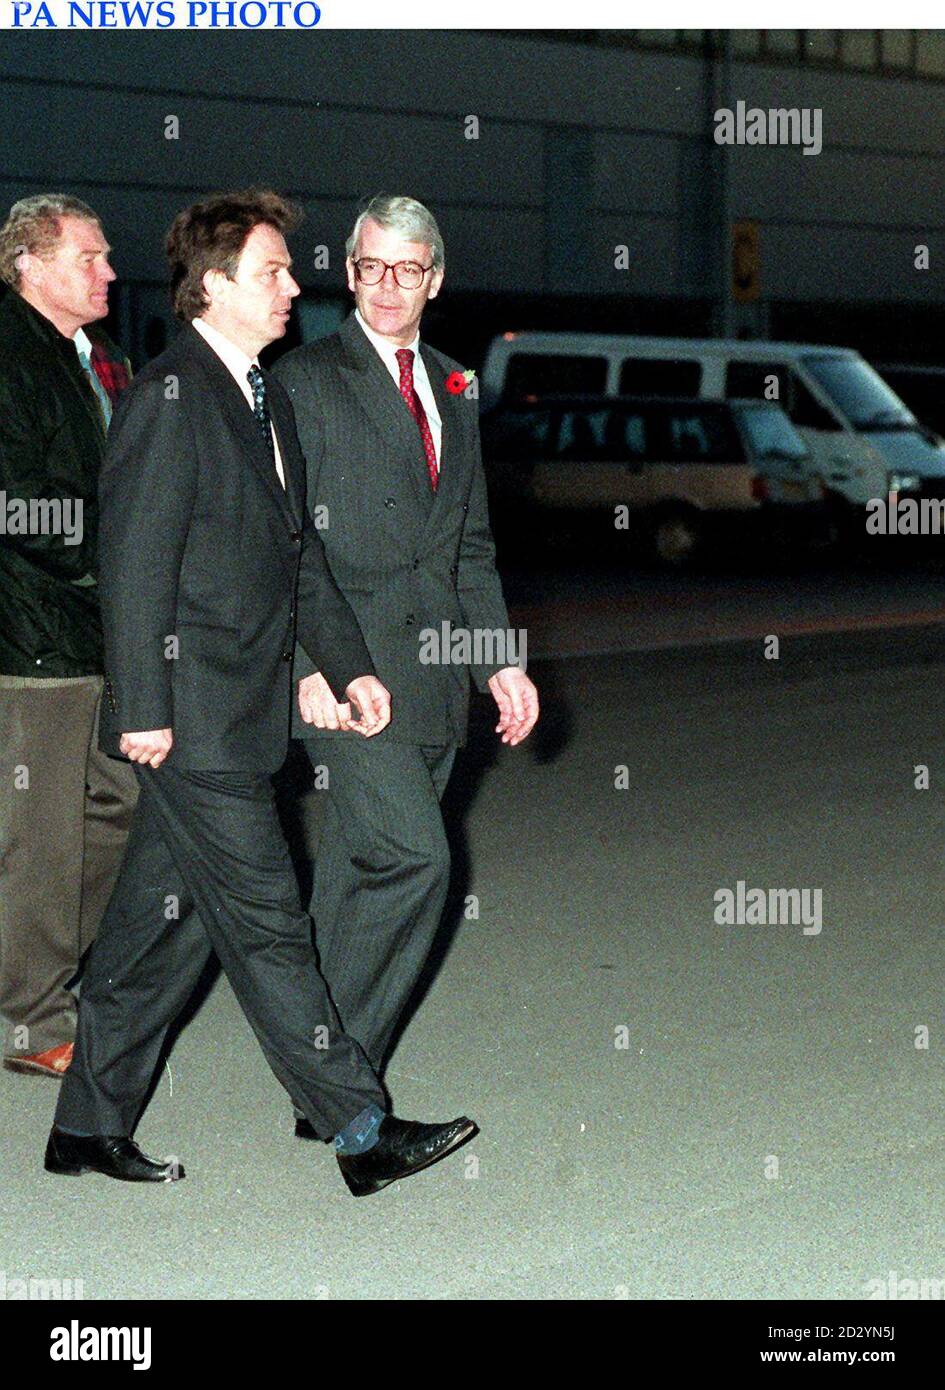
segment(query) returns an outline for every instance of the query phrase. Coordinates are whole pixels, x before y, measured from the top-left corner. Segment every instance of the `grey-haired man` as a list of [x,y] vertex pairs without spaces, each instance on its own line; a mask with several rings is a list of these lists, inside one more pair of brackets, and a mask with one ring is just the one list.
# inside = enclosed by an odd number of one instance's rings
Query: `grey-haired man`
[[[316,863],[311,908],[322,969],[345,1027],[361,1043],[376,1069],[382,1068],[395,1029],[428,956],[446,900],[450,863],[440,804],[457,750],[466,737],[470,679],[497,701],[501,741],[514,746],[528,736],[538,716],[538,693],[514,654],[502,656],[510,634],[489,525],[476,402],[454,389],[462,379],[462,366],[419,340],[424,306],[440,292],[446,270],[442,237],[431,211],[410,197],[377,195],[361,210],[347,244],[347,281],[357,307],[336,334],[287,354],[275,368],[292,399],[308,474],[307,502],[321,531],[331,572],[358,620],[378,674],[391,692],[394,718],[382,735],[370,740],[346,738],[339,728],[347,713],[297,648],[295,673],[301,685],[295,727],[314,765],[328,768],[327,819]],[[473,660],[458,664],[450,658],[461,645],[433,660],[424,635],[443,633],[445,623],[470,635]],[[490,655],[476,661],[476,634],[483,638]],[[297,1134],[309,1138],[305,1118],[298,1118]]]

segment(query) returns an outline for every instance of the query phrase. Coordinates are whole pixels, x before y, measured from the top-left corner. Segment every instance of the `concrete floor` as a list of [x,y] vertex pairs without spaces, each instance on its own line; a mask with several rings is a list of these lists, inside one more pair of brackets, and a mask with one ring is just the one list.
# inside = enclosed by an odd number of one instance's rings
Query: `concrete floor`
[[[460,1154],[363,1202],[349,1198],[328,1149],[294,1140],[289,1107],[222,980],[181,1037],[137,1133],[147,1152],[180,1155],[189,1170],[185,1183],[156,1189],[46,1176],[40,1165],[57,1083],[1,1074],[3,1166],[0,1266],[9,1278],[81,1278],[86,1298],[513,1298],[863,1298],[872,1279],[945,1278],[943,1139],[945,641],[936,627],[786,640],[779,661],[764,661],[760,641],[536,665],[546,707],[541,739],[493,758],[488,718],[479,719],[452,801],[467,807],[456,894],[479,896],[479,920],[461,920],[438,976],[402,1039],[386,1077],[400,1113],[431,1120],[469,1112],[483,1132]],[[805,936],[800,926],[717,926],[713,894],[742,878],[751,886],[822,888],[824,930]],[[914,765],[929,765],[931,790],[914,789]],[[920,1024],[931,1030],[928,1051],[913,1046]],[[617,766],[629,768],[629,789],[615,789]]]

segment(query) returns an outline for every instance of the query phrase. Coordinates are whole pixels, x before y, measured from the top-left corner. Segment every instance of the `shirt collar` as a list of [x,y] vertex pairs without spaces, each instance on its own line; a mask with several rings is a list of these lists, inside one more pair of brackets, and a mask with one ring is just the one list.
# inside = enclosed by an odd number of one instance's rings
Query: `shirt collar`
[[[359,310],[355,308],[355,318],[369,340],[384,360],[391,363],[399,369],[396,357],[397,347],[378,334],[369,326],[361,315]],[[414,354],[414,361],[418,361],[420,337],[419,330],[411,344],[406,345]]]
[[92,348],[92,343],[82,327],[79,327],[73,336],[73,341],[79,354],[84,356],[91,362]]
[[219,330],[207,323],[205,319],[199,317],[192,319],[192,326],[205,340],[238,382],[244,389],[248,386],[247,374],[251,367],[260,365],[256,359],[250,357]]

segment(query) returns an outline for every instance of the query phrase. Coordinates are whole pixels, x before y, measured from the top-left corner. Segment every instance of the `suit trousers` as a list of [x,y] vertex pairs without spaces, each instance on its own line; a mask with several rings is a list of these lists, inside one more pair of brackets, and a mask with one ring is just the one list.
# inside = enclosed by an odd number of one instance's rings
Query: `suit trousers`
[[4,1056],[40,1053],[74,1039],[77,1001],[67,985],[77,972],[81,958],[93,940],[118,875],[137,796],[137,784],[129,765],[110,758],[97,749],[103,678],[94,677],[33,679],[0,676],[0,773],[4,790],[0,799],[0,1010],[8,1021]]
[[325,819],[314,866],[311,912],[321,967],[344,1027],[358,1040],[377,1071],[381,1068],[393,1032],[426,961],[443,912],[449,884],[450,857],[440,805],[455,758],[456,746],[420,747],[385,740],[383,735],[370,739],[348,735],[305,739],[305,747],[313,766],[327,768]]
[[240,772],[203,772],[173,766],[173,753],[159,769],[137,766],[141,794],[118,884],[104,917],[82,987],[74,1061],[64,1077],[56,1118],[63,1127],[81,1133],[131,1135],[139,1116],[168,1030],[187,1002],[212,950],[217,957],[276,1077],[321,1137],[330,1139],[372,1102],[385,1108],[383,1091],[360,1046],[342,1030],[311,949],[311,921],[300,905],[297,883],[276,812],[270,777]]

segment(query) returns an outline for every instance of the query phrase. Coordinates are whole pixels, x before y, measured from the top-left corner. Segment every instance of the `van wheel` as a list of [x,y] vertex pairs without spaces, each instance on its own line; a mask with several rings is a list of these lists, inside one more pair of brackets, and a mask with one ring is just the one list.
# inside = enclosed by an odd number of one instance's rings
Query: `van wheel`
[[692,562],[701,547],[702,533],[698,517],[692,512],[679,510],[662,514],[655,519],[652,532],[652,543],[655,556],[661,564],[674,568],[683,568]]

